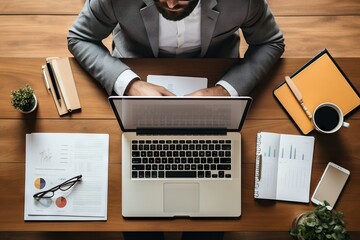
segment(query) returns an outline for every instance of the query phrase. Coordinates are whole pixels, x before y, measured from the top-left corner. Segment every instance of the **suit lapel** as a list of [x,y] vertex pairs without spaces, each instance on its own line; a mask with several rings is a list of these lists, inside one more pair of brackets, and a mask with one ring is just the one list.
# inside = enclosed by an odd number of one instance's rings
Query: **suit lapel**
[[142,17],[144,25],[146,29],[147,34],[154,56],[156,57],[158,56],[159,48],[159,14],[152,0],[143,0],[143,1],[146,5],[144,8],[140,9],[140,13]]
[[217,0],[202,0],[201,3],[201,53],[201,57],[203,57],[206,53],[210,44],[218,17],[219,13],[218,11],[212,9],[217,5]]

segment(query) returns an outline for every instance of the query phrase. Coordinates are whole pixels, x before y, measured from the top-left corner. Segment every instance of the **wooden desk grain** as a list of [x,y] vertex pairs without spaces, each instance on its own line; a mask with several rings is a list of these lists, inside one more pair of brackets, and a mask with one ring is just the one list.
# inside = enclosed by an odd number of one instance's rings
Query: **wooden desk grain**
[[[324,48],[328,48],[334,57],[360,57],[360,46],[357,44],[360,37],[360,15],[332,16],[285,16],[281,15],[275,17],[284,35],[286,47],[283,57],[294,57],[305,58],[314,56]],[[68,31],[78,15],[29,15],[25,14],[21,15],[0,15],[0,30],[1,34],[0,43],[0,57],[29,57],[72,56],[67,47],[67,39]],[[243,56],[247,48],[246,41],[242,38],[240,48],[240,55]],[[111,35],[103,41],[107,49],[111,49]]]
[[[116,232],[121,231],[237,231],[245,232],[272,231],[288,232],[292,220],[297,214],[313,208],[312,203],[306,204],[276,201],[254,200],[253,196],[255,159],[255,136],[258,131],[266,131],[295,134],[299,134],[297,129],[273,98],[272,91],[282,80],[284,76],[292,73],[309,59],[282,59],[264,81],[250,94],[254,99],[254,104],[242,130],[242,216],[238,218],[207,218],[193,219],[183,218],[147,219],[143,218],[131,219],[123,219],[121,213],[121,131],[108,104],[106,93],[72,59],[71,63],[82,107],[82,112],[59,118],[57,114],[53,101],[45,89],[40,72],[44,59],[0,58],[0,125],[0,231],[80,231]],[[71,132],[110,133],[108,221],[104,222],[24,222],[25,140],[25,134],[32,132]],[[311,186],[312,193],[328,161],[333,161],[351,170],[351,176],[336,207],[344,212],[348,231],[360,232],[358,200],[360,193],[360,144],[358,137],[360,130],[360,115],[358,111],[347,118],[351,125],[350,129],[342,129],[339,133],[329,136],[311,133],[316,138]],[[199,76],[207,76],[213,85],[235,60],[203,59],[125,59],[126,63],[143,78],[148,74],[165,74]],[[40,103],[38,111],[34,114],[25,116],[12,109],[10,102],[10,91],[22,85],[28,83],[34,87]],[[357,88],[360,89],[360,58],[335,59]]]
[[[315,1],[307,0],[302,1],[288,0],[267,0],[268,3],[274,15],[296,15],[300,16],[315,15],[358,15],[360,8],[360,2],[356,0],[344,0],[346,1],[328,0]],[[77,15],[81,10],[85,1],[86,0],[63,0],[59,1],[47,0],[2,0],[0,7],[0,14],[48,14]]]

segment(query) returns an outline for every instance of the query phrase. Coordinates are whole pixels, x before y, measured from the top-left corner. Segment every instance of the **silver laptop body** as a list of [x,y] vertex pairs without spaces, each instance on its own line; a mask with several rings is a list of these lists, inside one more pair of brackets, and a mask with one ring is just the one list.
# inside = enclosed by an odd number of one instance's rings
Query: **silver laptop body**
[[248,97],[138,97],[110,96],[109,101],[122,130],[122,216],[127,217],[174,217],[178,216],[201,217],[237,217],[241,215],[241,138],[240,131],[250,107],[252,99]]

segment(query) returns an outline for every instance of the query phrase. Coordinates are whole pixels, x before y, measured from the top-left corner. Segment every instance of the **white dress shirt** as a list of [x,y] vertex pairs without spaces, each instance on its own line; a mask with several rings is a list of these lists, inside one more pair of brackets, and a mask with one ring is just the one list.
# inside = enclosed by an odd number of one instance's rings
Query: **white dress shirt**
[[[171,21],[166,19],[159,13],[159,49],[163,50],[170,53],[178,55],[183,53],[195,51],[201,48],[201,5],[199,0],[199,2],[190,15],[183,19],[179,21]],[[132,80],[141,78],[132,71],[128,69],[121,73],[117,79],[114,86],[114,91],[120,96],[124,95],[126,88]],[[221,80],[215,85],[220,85],[226,89],[231,96],[238,96],[237,91],[230,84],[223,80]]]
[[201,6],[200,1],[190,15],[183,19],[178,21],[172,21],[165,19],[160,13],[159,18],[159,48],[168,52],[176,54],[180,54],[186,52],[190,52],[201,48]]

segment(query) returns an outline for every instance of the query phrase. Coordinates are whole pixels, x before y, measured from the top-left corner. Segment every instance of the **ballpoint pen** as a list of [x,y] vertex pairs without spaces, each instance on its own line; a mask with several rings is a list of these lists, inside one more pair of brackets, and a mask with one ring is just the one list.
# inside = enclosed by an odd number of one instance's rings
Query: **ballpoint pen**
[[301,92],[299,90],[296,86],[292,80],[289,76],[285,76],[286,83],[287,83],[290,89],[294,95],[309,119],[313,118],[312,117],[312,114],[311,114],[306,106],[303,101]]
[[50,63],[47,63],[47,66],[51,80],[52,81],[53,89],[55,93],[57,100],[59,104],[60,107],[61,105],[61,98],[58,87],[52,67]]

